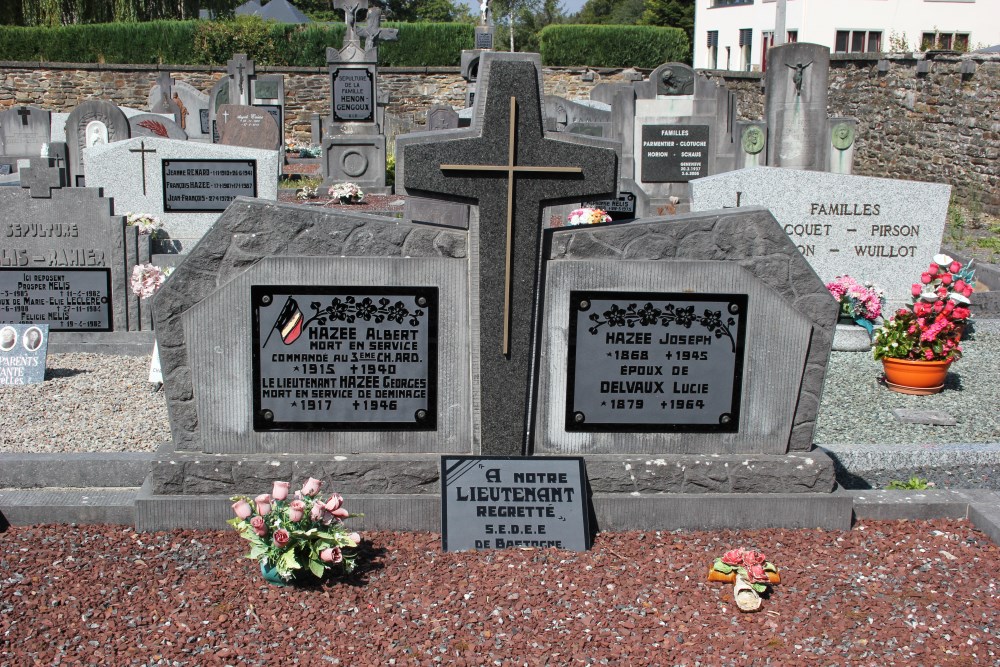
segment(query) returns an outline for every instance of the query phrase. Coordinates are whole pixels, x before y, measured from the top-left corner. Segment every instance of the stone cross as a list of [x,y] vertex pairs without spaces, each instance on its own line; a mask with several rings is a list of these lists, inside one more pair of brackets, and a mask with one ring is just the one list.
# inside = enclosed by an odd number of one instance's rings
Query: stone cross
[[240,103],[245,103],[245,91],[250,88],[246,84],[249,78],[255,76],[255,66],[254,61],[247,58],[246,54],[235,54],[232,60],[227,63],[227,75],[238,83],[238,92],[240,99]]
[[615,195],[617,167],[615,150],[545,138],[542,129],[543,116],[537,70],[532,61],[493,59],[487,78],[479,81],[486,84],[483,119],[475,131],[461,131],[462,138],[403,143],[404,185],[408,193],[429,198],[471,200],[479,205],[479,225],[470,230],[474,276],[478,273],[479,340],[482,452],[491,454],[518,455],[529,451],[533,421],[532,387],[538,351],[536,333],[539,322],[544,274],[542,206],[551,203],[567,203]]
[[129,149],[129,152],[138,153],[140,154],[142,162],[142,171],[143,195],[147,195],[147,187],[145,163],[145,155],[148,153],[156,153],[156,149],[146,149],[143,140],[140,145],[140,149]]
[[174,81],[168,72],[161,72],[157,79],[157,84],[160,91],[161,98],[169,102],[172,96],[172,88]]
[[365,39],[364,48],[364,52],[370,52],[374,50],[377,57],[377,49],[379,41],[395,41],[398,37],[398,29],[380,28],[381,14],[381,10],[377,8],[370,8],[367,14],[365,26],[356,30],[358,36]]
[[345,23],[347,28],[342,46],[346,47],[349,43],[356,43],[359,41],[356,27],[357,13],[363,9],[368,9],[368,0],[334,0],[334,8],[344,11],[345,15]]
[[21,118],[21,122],[22,126],[28,126],[28,118],[32,112],[26,107],[23,106],[18,109],[17,113]]
[[20,170],[20,182],[22,188],[30,188],[30,194],[32,198],[51,198],[51,190],[65,187],[65,170],[56,166],[54,160],[46,158],[30,158],[30,166]]

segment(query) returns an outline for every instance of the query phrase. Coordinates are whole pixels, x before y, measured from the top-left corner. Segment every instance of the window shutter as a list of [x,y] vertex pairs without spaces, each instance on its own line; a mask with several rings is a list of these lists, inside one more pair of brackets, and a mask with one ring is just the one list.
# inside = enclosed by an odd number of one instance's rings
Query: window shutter
[[710,48],[718,46],[718,31],[707,31],[707,46]]
[[739,34],[739,47],[747,46],[751,46],[752,42],[752,29],[740,29]]

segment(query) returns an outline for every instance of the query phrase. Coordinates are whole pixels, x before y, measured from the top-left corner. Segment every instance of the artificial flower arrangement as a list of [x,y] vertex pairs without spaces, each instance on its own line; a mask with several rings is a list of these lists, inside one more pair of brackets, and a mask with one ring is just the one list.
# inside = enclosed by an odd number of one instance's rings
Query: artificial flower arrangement
[[580,208],[570,212],[567,217],[567,221],[569,225],[586,225],[611,222],[612,218],[604,210],[596,208]]
[[173,271],[175,267],[168,267],[164,269],[150,263],[134,265],[130,280],[130,286],[133,293],[141,299],[147,299],[153,296],[162,285]]
[[314,187],[306,185],[296,191],[296,199],[303,200],[314,199],[318,197],[318,187]]
[[231,498],[236,517],[228,521],[252,547],[247,557],[261,562],[262,570],[273,568],[282,580],[288,581],[300,570],[308,569],[316,578],[321,578],[329,571],[347,574],[354,570],[357,555],[354,549],[359,545],[361,538],[357,532],[349,532],[342,521],[362,514],[350,514],[343,506],[344,498],[338,493],[333,493],[325,502],[319,495],[321,481],[310,477],[289,500],[289,482],[275,481],[271,493],[259,495],[252,499],[243,495]]
[[826,284],[827,288],[840,305],[840,315],[851,319],[857,324],[865,328],[871,336],[876,322],[881,316],[886,303],[885,292],[870,282],[861,283],[849,275],[843,275]]
[[709,570],[708,580],[734,583],[734,600],[741,611],[750,612],[758,610],[761,605],[761,594],[766,593],[769,586],[780,582],[780,577],[777,569],[760,551],[737,548],[726,552],[723,556],[716,558]]
[[351,202],[355,203],[360,202],[364,196],[363,192],[355,183],[345,182],[331,185],[328,191],[329,196],[335,199],[339,199],[343,202]]
[[913,302],[911,306],[901,308],[874,333],[874,359],[881,360],[886,358],[933,361],[958,360],[963,352],[959,344],[966,320],[972,316],[969,306],[974,283],[974,270],[943,254],[937,254],[928,269],[921,274],[920,282],[912,285]]
[[130,226],[135,226],[141,235],[149,235],[155,238],[157,234],[162,228],[163,224],[161,219],[151,214],[130,212],[126,214],[126,224]]

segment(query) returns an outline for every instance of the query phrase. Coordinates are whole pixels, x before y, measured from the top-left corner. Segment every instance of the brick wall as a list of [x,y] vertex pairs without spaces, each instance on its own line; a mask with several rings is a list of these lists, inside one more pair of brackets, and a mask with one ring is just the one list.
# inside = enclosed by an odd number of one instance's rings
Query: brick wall
[[[938,55],[927,62],[927,73],[918,73],[918,59],[908,55],[886,56],[888,71],[880,74],[877,61],[866,56],[834,56],[831,61],[829,111],[831,115],[859,118],[855,173],[912,180],[945,181],[955,186],[958,198],[966,204],[980,203],[988,213],[1000,213],[1000,55]],[[206,92],[223,73],[223,68],[19,63],[0,62],[0,108],[29,103],[55,111],[68,111],[84,99],[104,98],[123,106],[145,108],[150,87],[162,69]],[[410,116],[421,124],[430,105],[444,103],[459,107],[464,103],[465,85],[456,68],[386,68],[379,71],[379,84],[390,96],[390,112]],[[287,134],[297,141],[307,144],[312,113],[327,114],[329,85],[324,68],[261,68],[257,71],[285,74]],[[572,98],[586,98],[595,83],[624,81],[623,70],[596,70],[593,82],[582,81],[583,68],[546,68],[545,92]],[[748,120],[764,116],[761,73],[707,72],[739,93],[739,116]],[[965,61],[975,63],[975,72],[964,76],[959,69]]]

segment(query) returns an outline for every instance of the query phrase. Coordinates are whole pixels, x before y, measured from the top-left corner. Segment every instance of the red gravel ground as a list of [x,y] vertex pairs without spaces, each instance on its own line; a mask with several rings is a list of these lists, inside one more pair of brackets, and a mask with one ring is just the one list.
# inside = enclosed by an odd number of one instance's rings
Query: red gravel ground
[[[442,554],[439,534],[370,532],[362,548],[369,562],[353,580],[284,588],[265,583],[235,532],[181,531],[143,535],[121,526],[58,526],[12,527],[0,535],[0,662],[4,665],[725,665],[1000,665],[1000,606],[996,572],[1000,550],[966,521],[938,520],[927,522],[860,522],[851,532],[783,530],[600,534],[590,553],[536,549]],[[734,546],[758,547],[781,568],[782,580],[756,615],[736,612],[730,586],[705,581],[711,559]]]

